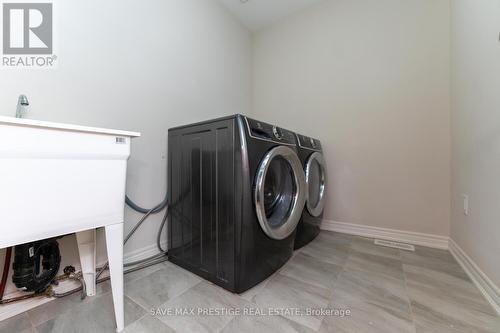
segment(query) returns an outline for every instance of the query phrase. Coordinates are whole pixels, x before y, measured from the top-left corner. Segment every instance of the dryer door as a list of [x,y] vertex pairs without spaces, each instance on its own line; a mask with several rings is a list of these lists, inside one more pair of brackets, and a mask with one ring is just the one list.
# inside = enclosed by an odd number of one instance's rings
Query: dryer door
[[315,217],[320,216],[324,209],[325,204],[326,178],[326,164],[323,155],[318,152],[314,152],[308,159],[305,166],[306,182],[308,191],[307,204],[307,209],[310,214]]
[[277,240],[285,239],[293,233],[301,217],[306,199],[306,187],[305,178],[301,163],[295,151],[285,146],[278,146],[268,152],[262,161],[257,172],[255,191],[255,199],[256,213],[260,224],[264,232],[270,237]]

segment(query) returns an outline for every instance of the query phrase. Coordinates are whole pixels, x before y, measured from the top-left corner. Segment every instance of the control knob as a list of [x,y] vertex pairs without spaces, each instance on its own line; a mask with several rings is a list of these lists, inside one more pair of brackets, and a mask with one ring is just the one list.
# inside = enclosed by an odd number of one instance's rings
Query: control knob
[[275,138],[279,140],[281,140],[283,137],[283,133],[282,131],[279,127],[273,126],[273,133]]

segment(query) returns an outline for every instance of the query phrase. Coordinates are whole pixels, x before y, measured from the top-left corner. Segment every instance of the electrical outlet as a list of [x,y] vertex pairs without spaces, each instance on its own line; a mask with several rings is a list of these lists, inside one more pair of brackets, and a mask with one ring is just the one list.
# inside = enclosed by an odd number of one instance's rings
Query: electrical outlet
[[462,195],[463,201],[463,212],[465,216],[469,216],[470,211],[469,206],[469,196],[465,194]]

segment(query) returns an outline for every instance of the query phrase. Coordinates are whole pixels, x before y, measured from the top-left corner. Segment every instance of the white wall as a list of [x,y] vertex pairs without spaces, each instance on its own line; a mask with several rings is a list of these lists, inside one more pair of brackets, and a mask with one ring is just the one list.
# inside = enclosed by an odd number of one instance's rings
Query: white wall
[[[18,94],[27,93],[32,105],[31,118],[141,131],[144,136],[134,142],[128,177],[128,194],[143,206],[151,206],[162,199],[166,186],[166,141],[168,127],[237,112],[250,113],[257,118],[277,123],[321,139],[325,147],[330,173],[329,201],[326,219],[448,236],[450,216],[450,143],[449,0],[327,0],[255,34],[253,49],[250,34],[224,9],[211,0],[83,1],[59,0],[57,14],[60,64],[58,69],[49,71],[0,71],[0,115],[14,115]],[[500,169],[498,123],[500,74],[498,33],[500,28],[500,5],[494,0],[452,0],[452,116],[453,144],[451,198],[452,204],[451,235],[496,283],[500,285],[500,273],[494,253],[499,253],[500,232],[495,210],[500,198],[499,186],[495,172]],[[125,249],[128,254],[154,243],[160,216],[154,216]],[[76,253],[74,238],[68,237],[61,241],[65,264],[74,260]],[[471,216],[462,216],[461,193],[469,194],[471,201]],[[130,229],[139,216],[127,209],[126,228]]]
[[[210,0],[156,0],[138,1],[58,0],[56,4],[60,68],[48,71],[0,71],[0,115],[14,115],[18,94],[25,93],[33,106],[29,118],[139,131],[144,135],[133,142],[131,158],[129,164],[127,194],[142,206],[150,207],[162,200],[166,191],[166,165],[167,129],[174,126],[228,114],[249,112],[251,103],[251,36],[218,2]],[[125,248],[126,254],[154,243],[161,217],[155,215]],[[62,240],[65,263],[71,262],[76,254],[74,238]],[[140,216],[126,209],[126,230],[130,229]],[[99,247],[101,254],[105,246],[101,240]]]
[[331,220],[448,236],[449,227],[449,147],[450,143],[449,118],[449,0],[356,0],[327,0],[257,33],[254,37],[254,112],[256,117],[283,125],[322,140],[326,153],[330,180],[325,218]]
[[[499,39],[500,25],[500,2],[493,0],[452,0],[452,204],[451,237],[477,264],[496,285],[500,287],[500,220],[499,216],[500,188],[500,47]],[[464,216],[462,194],[469,195],[470,205],[470,216]]]

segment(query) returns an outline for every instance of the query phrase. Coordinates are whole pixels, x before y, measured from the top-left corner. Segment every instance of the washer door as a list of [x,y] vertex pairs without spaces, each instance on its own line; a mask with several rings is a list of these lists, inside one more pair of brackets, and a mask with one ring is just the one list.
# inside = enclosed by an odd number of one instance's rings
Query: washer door
[[323,155],[318,152],[314,152],[308,159],[305,166],[306,182],[308,191],[307,202],[307,209],[310,214],[315,217],[320,216],[324,209],[325,204],[326,178],[326,166]]
[[285,146],[278,146],[268,152],[262,161],[257,172],[255,191],[255,199],[256,213],[260,224],[264,232],[271,238],[278,240],[285,239],[293,233],[301,217],[306,199],[306,186],[304,173],[299,159],[295,151]]

